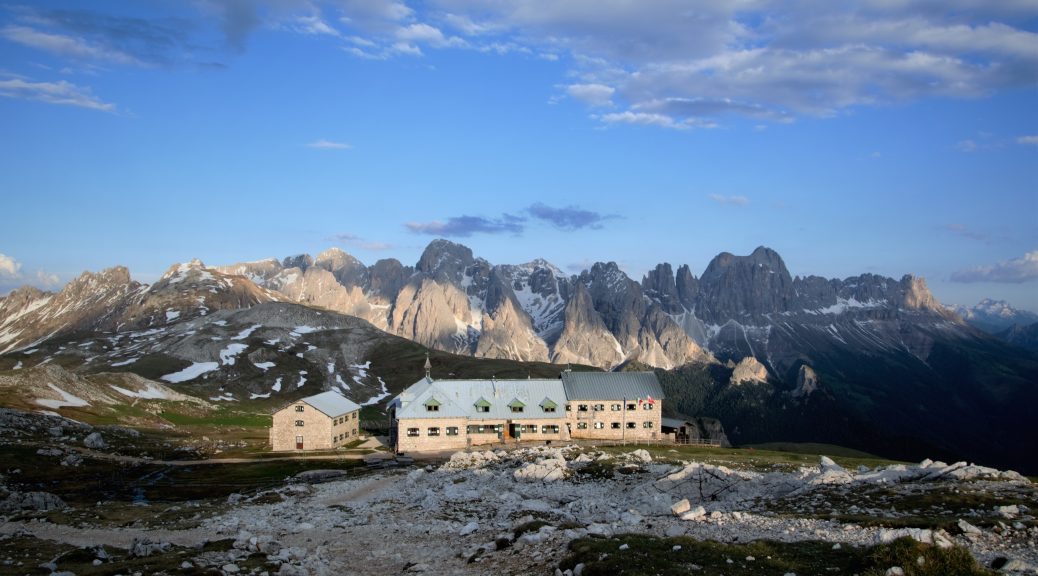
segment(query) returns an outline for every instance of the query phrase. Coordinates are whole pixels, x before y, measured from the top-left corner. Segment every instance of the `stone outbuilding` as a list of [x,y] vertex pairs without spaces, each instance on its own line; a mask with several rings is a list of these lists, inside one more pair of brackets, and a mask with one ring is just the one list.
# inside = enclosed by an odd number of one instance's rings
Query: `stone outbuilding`
[[327,450],[337,448],[359,438],[360,406],[333,390],[298,400],[275,412],[270,433],[270,443],[274,451]]

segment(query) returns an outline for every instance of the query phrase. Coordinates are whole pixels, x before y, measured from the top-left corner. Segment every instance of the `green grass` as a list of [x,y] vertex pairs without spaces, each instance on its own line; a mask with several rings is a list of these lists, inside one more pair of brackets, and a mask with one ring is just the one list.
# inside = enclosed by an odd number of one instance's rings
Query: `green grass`
[[234,426],[258,428],[269,428],[272,424],[272,416],[268,414],[261,414],[232,411],[224,409],[210,415],[192,415],[169,411],[161,411],[162,418],[178,426]]
[[[776,469],[790,470],[803,466],[816,466],[819,462],[819,455],[815,454],[766,450],[760,450],[753,448],[719,448],[689,445],[629,445],[600,447],[595,449],[614,454],[628,452],[640,448],[649,451],[655,460],[674,462],[690,460],[742,469],[751,469],[759,471],[770,471]],[[832,456],[833,460],[845,467],[852,470],[861,465],[872,467],[894,464],[900,462],[873,457],[845,456]]]
[[[695,575],[758,576],[791,573],[802,574],[883,574],[890,566],[902,566],[907,576],[986,576],[995,574],[978,566],[969,552],[961,548],[942,549],[907,539],[870,548],[846,546],[834,551],[832,543],[820,542],[783,543],[768,541],[758,541],[745,544],[726,544],[683,537],[663,538],[644,535],[628,534],[606,539],[587,538],[572,541],[569,546],[569,555],[558,564],[562,570],[571,569],[581,562],[586,566],[582,574],[589,576],[676,576]],[[621,550],[621,545],[627,545],[627,549]]]
[[820,455],[835,457],[865,459],[883,459],[878,456],[850,448],[830,444],[814,443],[772,442],[768,443],[754,444],[741,446],[742,448],[780,452]]

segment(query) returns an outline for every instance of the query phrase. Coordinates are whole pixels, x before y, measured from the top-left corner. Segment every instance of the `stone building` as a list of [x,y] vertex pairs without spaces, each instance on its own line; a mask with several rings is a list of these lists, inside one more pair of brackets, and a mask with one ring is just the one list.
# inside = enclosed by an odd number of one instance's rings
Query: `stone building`
[[351,442],[359,437],[359,406],[333,390],[298,400],[275,412],[270,433],[270,443],[274,451],[309,450],[322,450],[333,449]]
[[398,451],[426,451],[456,449],[472,446],[521,441],[545,442],[590,439],[643,442],[661,439],[660,426],[662,390],[653,372],[625,373],[565,372],[557,379],[490,380],[435,380],[428,374],[394,398],[389,405],[392,422],[392,439]]

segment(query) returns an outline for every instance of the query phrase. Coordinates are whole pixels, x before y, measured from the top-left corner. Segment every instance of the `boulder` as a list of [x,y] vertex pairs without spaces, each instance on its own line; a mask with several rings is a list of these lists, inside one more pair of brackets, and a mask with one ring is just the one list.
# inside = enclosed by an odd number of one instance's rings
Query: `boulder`
[[108,444],[103,438],[100,433],[95,431],[86,436],[83,441],[84,445],[88,448],[95,449],[104,449],[108,448]]
[[679,501],[675,503],[671,506],[671,512],[676,516],[680,516],[686,513],[691,509],[691,504],[687,498]]

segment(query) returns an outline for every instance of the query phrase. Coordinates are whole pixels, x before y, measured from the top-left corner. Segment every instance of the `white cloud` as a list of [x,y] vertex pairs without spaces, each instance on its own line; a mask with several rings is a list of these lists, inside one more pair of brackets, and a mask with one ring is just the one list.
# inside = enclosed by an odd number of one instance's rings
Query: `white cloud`
[[45,290],[52,289],[61,285],[61,280],[57,275],[43,270],[37,270],[33,273],[23,273],[23,265],[12,257],[0,253],[0,294],[23,284],[29,284]]
[[1011,283],[1020,283],[1038,280],[1038,250],[1026,253],[1023,257],[1000,262],[989,266],[980,266],[954,272],[951,276],[952,281],[965,283],[980,282]]
[[[675,0],[635,3],[624,0],[501,0],[490,3],[479,0],[438,0],[446,22],[464,36],[499,45],[518,44],[539,53],[568,54],[574,64],[569,73],[578,80],[570,86],[605,86],[614,89],[607,99],[622,110],[597,118],[603,122],[645,124],[671,128],[714,122],[723,115],[787,122],[798,116],[830,117],[851,108],[932,97],[975,97],[1010,88],[1033,85],[1038,79],[1038,34],[1028,29],[1038,14],[1038,5],[1021,1],[990,3],[956,0],[961,9],[949,10],[936,0],[872,0],[861,3],[819,2],[778,2],[774,0],[705,0],[694,3]],[[607,102],[605,92],[574,94],[566,93],[594,107]]]
[[1038,135],[1028,135],[1026,136],[1021,136],[1016,139],[1016,143],[1024,145],[1038,145]]
[[437,28],[424,23],[416,23],[398,29],[395,34],[397,38],[404,42],[426,44],[431,46],[440,48],[445,47],[459,47],[467,45],[465,41],[455,36],[447,37]]
[[13,42],[67,57],[85,60],[103,60],[123,64],[142,65],[141,61],[130,55],[115,49],[98,46],[83,39],[65,35],[44,32],[24,26],[7,26],[0,30],[0,35]]
[[648,125],[680,130],[689,128],[692,126],[684,122],[678,121],[671,117],[663,114],[639,112],[627,111],[606,114],[597,117],[600,121],[610,124],[625,124]]
[[0,253],[0,278],[9,279],[19,279],[21,276],[20,272],[21,264],[9,256]]
[[61,281],[58,275],[41,270],[37,270],[35,277],[35,285],[41,288],[48,289],[56,287],[60,285]]
[[606,85],[593,83],[591,84],[573,84],[566,87],[566,92],[569,96],[592,106],[603,107],[609,107],[613,106],[612,97],[616,89]]
[[81,87],[66,81],[50,82],[36,82],[19,78],[12,78],[5,80],[0,80],[0,96],[40,101],[53,104],[74,106],[114,113],[117,108],[114,104],[102,101],[92,94],[88,88]]
[[352,145],[347,143],[338,142],[324,139],[320,139],[307,144],[307,147],[315,149],[328,149],[337,150],[352,149]]
[[712,194],[708,197],[713,201],[720,204],[725,205],[745,206],[750,203],[750,199],[744,196],[738,195],[734,195],[726,196],[718,194]]

